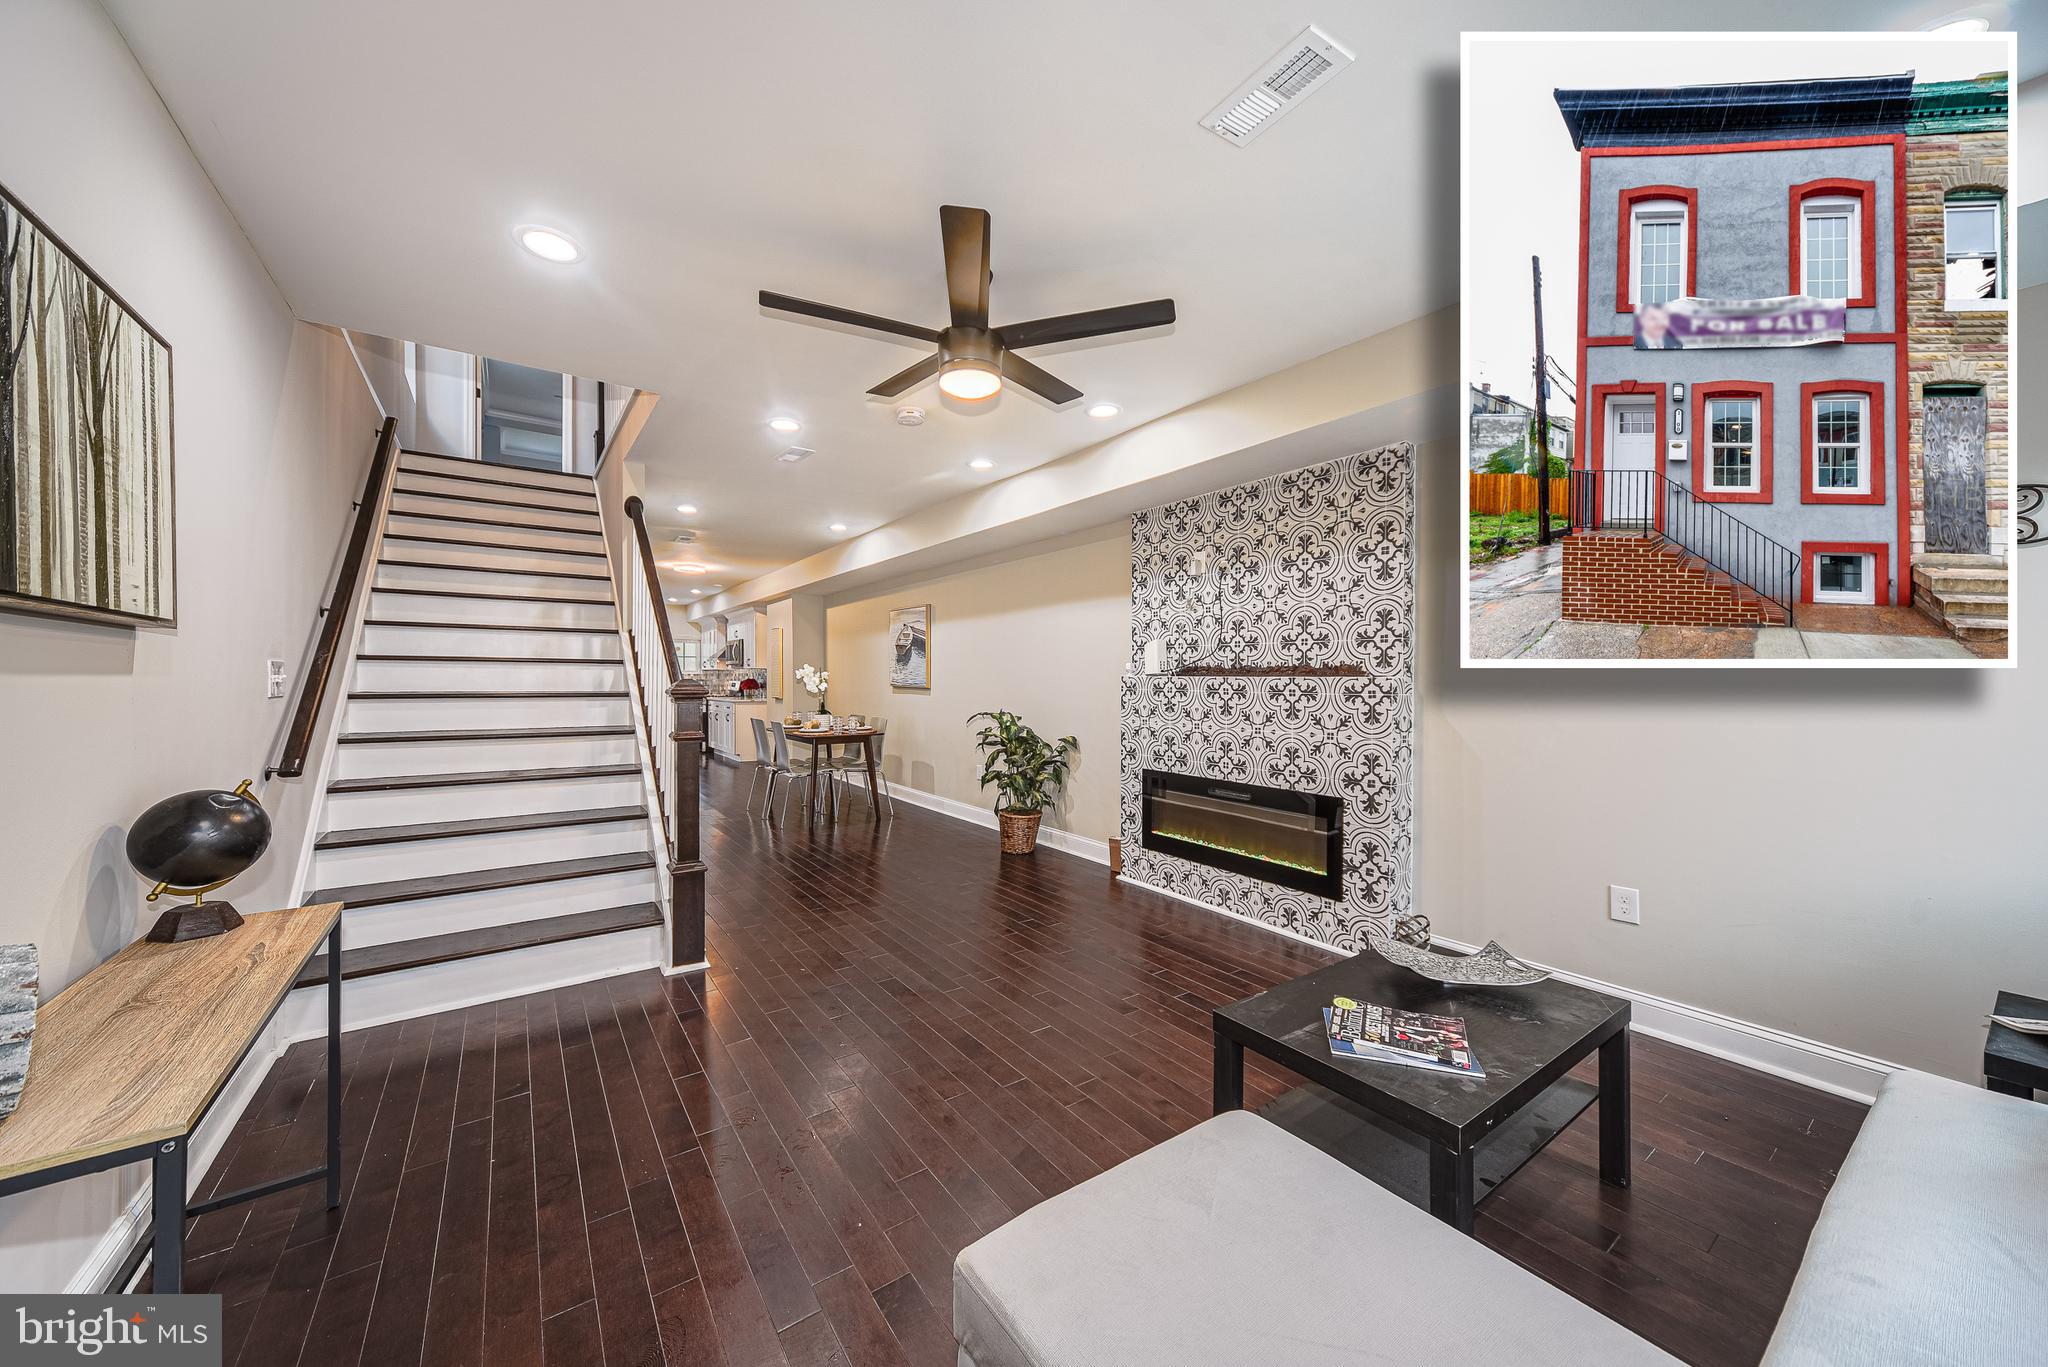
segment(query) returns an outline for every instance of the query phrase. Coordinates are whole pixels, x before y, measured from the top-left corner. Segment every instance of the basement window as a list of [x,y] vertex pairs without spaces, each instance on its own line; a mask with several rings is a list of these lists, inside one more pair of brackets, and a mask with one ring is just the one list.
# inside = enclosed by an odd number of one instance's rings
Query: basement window
[[1757,454],[1757,429],[1758,399],[1749,397],[1711,398],[1708,403],[1709,458],[1705,486],[1709,492],[1758,492],[1761,487]]
[[1815,602],[1831,603],[1874,604],[1874,578],[1873,557],[1866,553],[1821,553],[1814,557],[1814,580],[1812,596]]

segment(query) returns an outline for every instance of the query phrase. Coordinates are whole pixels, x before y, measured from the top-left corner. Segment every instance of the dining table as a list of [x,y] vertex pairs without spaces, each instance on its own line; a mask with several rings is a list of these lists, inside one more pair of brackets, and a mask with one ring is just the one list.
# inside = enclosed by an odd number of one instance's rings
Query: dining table
[[[872,809],[879,819],[881,809],[876,763],[874,739],[879,733],[875,727],[830,727],[784,726],[784,734],[790,742],[807,744],[811,751],[809,770],[812,802],[816,803],[819,794],[820,752],[856,744],[862,749]],[[826,792],[829,813],[836,819],[836,786]]]

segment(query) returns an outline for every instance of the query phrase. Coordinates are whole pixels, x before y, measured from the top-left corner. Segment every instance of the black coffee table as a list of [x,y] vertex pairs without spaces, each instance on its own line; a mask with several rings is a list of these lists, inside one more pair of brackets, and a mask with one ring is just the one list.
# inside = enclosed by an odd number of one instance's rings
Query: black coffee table
[[[1988,1028],[1984,1059],[1987,1090],[2031,1099],[2037,1089],[2048,1089],[2048,1037],[2027,1035],[1992,1022]],[[2048,1019],[2048,1001],[2001,990],[1995,999],[1994,1013],[2018,1018]]]
[[[1367,952],[1212,1012],[1215,1045],[1214,1108],[1216,1113],[1243,1107],[1243,1051],[1249,1049],[1313,1083],[1286,1095],[1261,1113],[1462,1231],[1471,1232],[1476,1198],[1493,1190],[1598,1098],[1601,1180],[1625,1188],[1630,1182],[1629,1002],[1556,980],[1510,988],[1454,987],[1427,980]],[[1329,1051],[1321,1010],[1337,995],[1401,1009],[1465,1017],[1471,1047],[1487,1075],[1481,1080],[1398,1065],[1335,1058]],[[1565,1074],[1597,1049],[1600,1057],[1598,1089]]]

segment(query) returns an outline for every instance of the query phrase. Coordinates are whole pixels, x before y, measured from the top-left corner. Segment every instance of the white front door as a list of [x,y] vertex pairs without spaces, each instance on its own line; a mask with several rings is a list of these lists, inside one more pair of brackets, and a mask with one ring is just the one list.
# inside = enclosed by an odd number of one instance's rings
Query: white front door
[[1658,466],[1655,400],[1609,401],[1602,496],[1604,524],[1641,525],[1650,522],[1660,494],[1653,473]]

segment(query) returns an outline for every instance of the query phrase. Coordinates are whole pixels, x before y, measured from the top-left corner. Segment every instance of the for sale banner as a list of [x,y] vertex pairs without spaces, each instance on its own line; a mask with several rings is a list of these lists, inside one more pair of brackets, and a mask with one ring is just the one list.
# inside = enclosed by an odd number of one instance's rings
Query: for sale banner
[[1634,347],[1647,350],[1801,346],[1844,341],[1846,318],[1845,302],[1800,296],[1748,300],[1713,300],[1687,297],[1660,304],[1640,305],[1635,314]]

